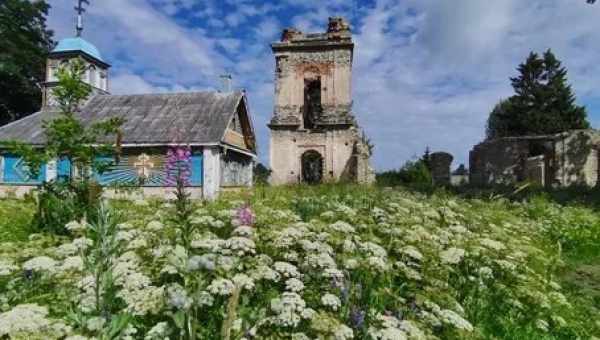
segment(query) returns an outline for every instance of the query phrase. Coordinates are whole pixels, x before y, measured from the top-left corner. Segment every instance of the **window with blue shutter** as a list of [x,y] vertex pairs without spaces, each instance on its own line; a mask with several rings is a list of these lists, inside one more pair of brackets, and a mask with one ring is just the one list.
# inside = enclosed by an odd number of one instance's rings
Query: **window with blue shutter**
[[72,176],[71,167],[71,162],[68,158],[64,157],[65,158],[60,158],[58,162],[57,163],[57,180],[62,181],[67,181]]
[[6,154],[2,156],[4,157],[3,182],[13,184],[38,184],[44,181],[46,177],[46,165],[41,165],[37,178],[33,177],[28,167],[20,156],[10,154]]
[[203,182],[203,156],[201,153],[197,153],[192,155],[191,164],[192,169],[191,170],[190,184],[193,186],[202,186]]

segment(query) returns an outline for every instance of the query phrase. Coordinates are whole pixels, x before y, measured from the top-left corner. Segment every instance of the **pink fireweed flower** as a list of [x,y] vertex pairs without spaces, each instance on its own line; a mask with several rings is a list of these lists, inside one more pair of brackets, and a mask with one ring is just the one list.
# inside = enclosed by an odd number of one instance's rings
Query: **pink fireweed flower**
[[250,206],[249,205],[245,205],[243,206],[238,208],[236,211],[234,220],[232,222],[234,225],[253,226],[253,225],[255,221],[255,216]]
[[166,176],[165,181],[167,185],[173,186],[177,185],[177,180],[181,179],[185,185],[190,185],[191,169],[191,157],[192,155],[190,146],[175,146],[170,148],[167,152],[165,168]]

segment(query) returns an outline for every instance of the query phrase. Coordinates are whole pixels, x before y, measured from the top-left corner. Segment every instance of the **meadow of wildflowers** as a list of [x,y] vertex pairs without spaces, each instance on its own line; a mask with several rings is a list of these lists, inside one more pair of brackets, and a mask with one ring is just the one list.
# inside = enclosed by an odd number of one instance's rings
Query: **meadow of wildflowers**
[[[572,211],[552,203],[469,200],[440,195],[424,196],[401,190],[352,187],[330,190],[299,188],[258,189],[254,192],[227,195],[213,203],[195,202],[184,229],[178,223],[174,203],[151,200],[142,204],[107,202],[96,225],[77,220],[68,224],[69,236],[34,234],[0,241],[0,339],[336,339],[597,339],[600,335],[598,304],[565,287],[560,274],[565,268],[566,247],[576,247],[579,233],[598,241],[599,235],[585,235],[587,227],[599,229],[600,219],[593,211],[576,208]],[[16,205],[15,201],[4,201],[0,207]]]

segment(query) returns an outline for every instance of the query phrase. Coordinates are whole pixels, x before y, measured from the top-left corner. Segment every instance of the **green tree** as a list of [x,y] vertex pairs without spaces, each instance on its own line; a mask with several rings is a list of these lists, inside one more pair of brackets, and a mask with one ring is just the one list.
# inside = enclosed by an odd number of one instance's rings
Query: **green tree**
[[46,28],[46,16],[50,6],[44,1],[10,0],[1,0],[0,5],[0,119],[0,126],[40,110],[41,103],[41,92],[39,84],[45,80],[45,71],[46,57],[53,47],[52,32]]
[[94,183],[94,174],[105,172],[114,162],[104,160],[103,155],[118,155],[120,147],[120,126],[124,123],[121,118],[112,118],[85,125],[78,117],[82,103],[91,93],[91,87],[81,80],[85,72],[85,66],[82,60],[75,59],[66,67],[60,68],[57,73],[58,85],[53,92],[60,110],[57,116],[44,121],[43,129],[46,140],[44,147],[40,148],[18,141],[3,142],[2,144],[13,153],[21,157],[30,170],[32,177],[37,177],[40,168],[44,164],[61,159],[67,159],[77,171],[77,177],[74,173],[66,179],[41,184],[38,194],[38,210],[35,223],[39,228],[52,230],[60,233],[65,232],[64,224],[72,220],[86,217],[93,221],[99,207],[100,187]]
[[491,113],[488,121],[486,134],[488,138],[511,136],[536,135],[559,133],[568,130],[589,128],[585,107],[576,105],[576,99],[571,87],[567,82],[567,70],[549,49],[541,56],[532,52],[524,63],[518,66],[519,76],[510,79],[515,92],[508,100],[500,102]]
[[511,134],[512,127],[511,124],[513,122],[508,115],[510,111],[510,107],[511,103],[509,99],[504,99],[498,102],[490,114],[488,120],[486,129],[486,133],[487,139],[492,139],[504,136],[507,136]]

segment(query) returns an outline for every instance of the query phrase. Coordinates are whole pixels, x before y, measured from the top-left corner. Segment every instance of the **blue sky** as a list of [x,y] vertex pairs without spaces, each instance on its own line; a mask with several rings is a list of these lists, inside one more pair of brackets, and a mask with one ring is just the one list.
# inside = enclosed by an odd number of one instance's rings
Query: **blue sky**
[[[233,74],[235,88],[246,88],[258,137],[260,160],[268,164],[269,132],[266,125],[273,112],[273,57],[268,44],[279,39],[282,28],[292,26],[307,32],[324,31],[329,16],[342,15],[351,21],[356,45],[353,76],[354,111],[361,126],[375,144],[374,165],[377,170],[397,168],[429,146],[434,151],[449,151],[455,156],[455,164],[468,161],[468,150],[483,138],[487,115],[496,102],[512,93],[508,78],[515,75],[515,68],[532,50],[541,52],[551,47],[569,70],[569,78],[581,104],[586,105],[592,126],[600,127],[600,93],[596,88],[600,74],[600,5],[588,6],[584,0],[330,0],[290,0],[276,1],[240,0],[92,0],[85,17],[84,37],[98,47],[106,60],[113,65],[110,75],[111,92],[117,94],[172,92],[215,89],[220,87],[219,74]],[[74,0],[48,0],[52,7],[48,21],[57,39],[74,35]]]

